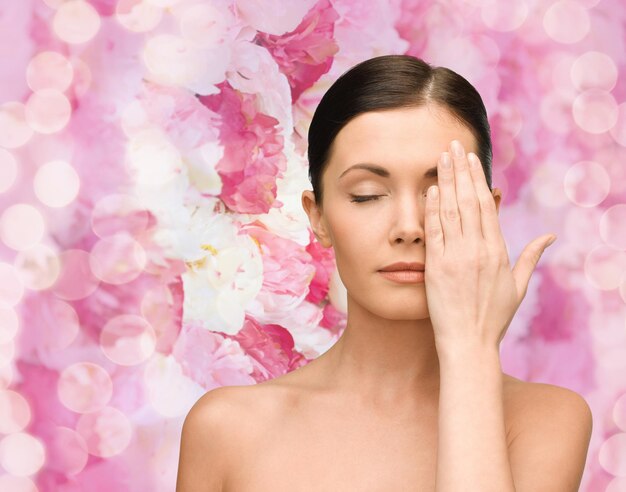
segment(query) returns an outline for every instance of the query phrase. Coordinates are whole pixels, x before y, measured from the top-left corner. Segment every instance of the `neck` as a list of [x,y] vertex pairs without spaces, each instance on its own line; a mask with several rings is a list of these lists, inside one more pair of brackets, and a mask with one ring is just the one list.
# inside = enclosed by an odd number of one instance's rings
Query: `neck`
[[379,401],[383,404],[399,404],[403,402],[412,402],[439,395],[439,360],[436,349],[433,328],[429,318],[410,320],[391,320],[378,317],[355,303],[348,297],[348,319],[346,328],[338,341],[318,359],[324,364],[326,370],[328,386],[336,390]]

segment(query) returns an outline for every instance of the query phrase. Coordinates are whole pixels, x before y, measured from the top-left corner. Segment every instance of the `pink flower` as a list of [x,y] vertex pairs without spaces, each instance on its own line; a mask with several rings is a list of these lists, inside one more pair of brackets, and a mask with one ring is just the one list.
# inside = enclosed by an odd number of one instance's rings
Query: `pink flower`
[[309,293],[306,298],[307,301],[314,303],[319,303],[325,299],[328,293],[330,279],[335,267],[334,253],[332,249],[322,247],[319,242],[314,240],[313,232],[309,230],[310,238],[310,242],[306,249],[313,259],[312,264],[315,268],[315,274],[309,286]]
[[222,117],[220,128],[220,141],[225,148],[223,157],[216,166],[223,183],[221,198],[228,207],[235,212],[256,214],[267,213],[271,208],[283,206],[276,198],[276,180],[286,169],[286,159],[283,153],[283,138],[276,125],[279,121],[256,110],[256,95],[242,93],[232,88],[226,81],[218,85],[221,90],[219,95],[202,96],[198,98],[204,105]]
[[206,329],[199,323],[184,323],[179,337],[174,346],[172,353],[183,369],[183,373],[207,390],[226,385],[245,385],[254,384],[255,380],[249,375],[253,369],[251,361],[239,344],[221,334]]
[[276,324],[261,325],[251,318],[247,317],[241,330],[235,335],[229,337],[238,342],[252,361],[254,369],[251,375],[257,382],[269,380],[289,372],[308,363],[308,359],[294,349],[294,339],[288,330]]
[[266,47],[279,65],[282,71],[287,77],[291,88],[292,100],[297,100],[301,93],[312,85],[324,74],[330,69],[333,59],[339,48],[333,37],[334,31],[334,24],[339,17],[329,0],[319,0],[317,4],[307,13],[295,30],[280,36],[259,32],[256,39],[259,44]]
[[275,307],[285,303],[292,303],[294,299],[301,299],[306,295],[309,284],[315,273],[315,268],[311,263],[311,256],[297,244],[292,241],[281,237],[268,230],[258,220],[250,224],[244,225],[241,232],[247,234],[257,242],[262,253],[263,265],[263,291],[258,295],[263,297]]
[[341,335],[346,326],[347,318],[346,314],[336,309],[332,303],[328,302],[323,309],[323,318],[320,324],[321,327],[326,328],[334,335]]
[[[218,140],[218,133],[216,128],[220,118],[204,104],[200,102],[194,93],[184,88],[164,86],[144,81],[143,89],[138,98],[142,105],[142,109],[146,112],[147,120],[163,129],[177,149],[183,154],[205,143]],[[191,127],[194,131],[188,131]]]

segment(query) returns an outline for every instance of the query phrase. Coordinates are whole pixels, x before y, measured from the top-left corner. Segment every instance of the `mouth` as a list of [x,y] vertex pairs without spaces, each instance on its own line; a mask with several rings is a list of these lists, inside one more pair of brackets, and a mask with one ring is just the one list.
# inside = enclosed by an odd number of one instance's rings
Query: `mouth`
[[397,262],[386,266],[379,270],[384,272],[399,271],[418,271],[425,272],[425,266],[423,263],[415,262]]
[[425,273],[421,270],[405,270],[383,271],[382,270],[378,272],[385,278],[396,283],[409,284],[421,283],[424,282]]

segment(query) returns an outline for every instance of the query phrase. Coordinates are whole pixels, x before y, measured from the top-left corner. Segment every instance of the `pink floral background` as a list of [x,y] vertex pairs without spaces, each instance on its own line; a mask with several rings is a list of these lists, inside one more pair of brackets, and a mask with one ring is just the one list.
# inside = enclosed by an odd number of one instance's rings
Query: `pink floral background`
[[411,54],[459,72],[479,89],[489,113],[494,146],[493,184],[504,191],[500,217],[513,262],[530,239],[552,231],[559,237],[542,258],[501,348],[503,371],[521,379],[564,386],[582,394],[593,409],[594,428],[581,491],[626,491],[626,3],[620,0],[392,0],[6,0],[0,8],[0,491],[173,491],[175,486],[181,427],[187,411],[203,393],[218,386],[254,384],[298,368],[327,350],[345,328],[345,290],[335,271],[334,257],[316,243],[300,201],[301,191],[309,188],[306,154],[308,124],[320,98],[336,78],[359,61],[383,54]]

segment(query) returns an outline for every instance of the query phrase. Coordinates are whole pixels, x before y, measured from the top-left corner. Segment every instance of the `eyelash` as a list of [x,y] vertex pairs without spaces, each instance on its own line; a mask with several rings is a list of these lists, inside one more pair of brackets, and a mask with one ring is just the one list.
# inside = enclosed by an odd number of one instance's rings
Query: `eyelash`
[[362,196],[354,195],[350,195],[352,198],[351,202],[360,203],[373,200],[377,200],[380,195],[366,195]]
[[[378,198],[383,195],[352,195],[351,193],[351,202],[357,203],[361,203],[369,201],[374,201],[378,199]],[[424,192],[425,196],[427,192]]]

